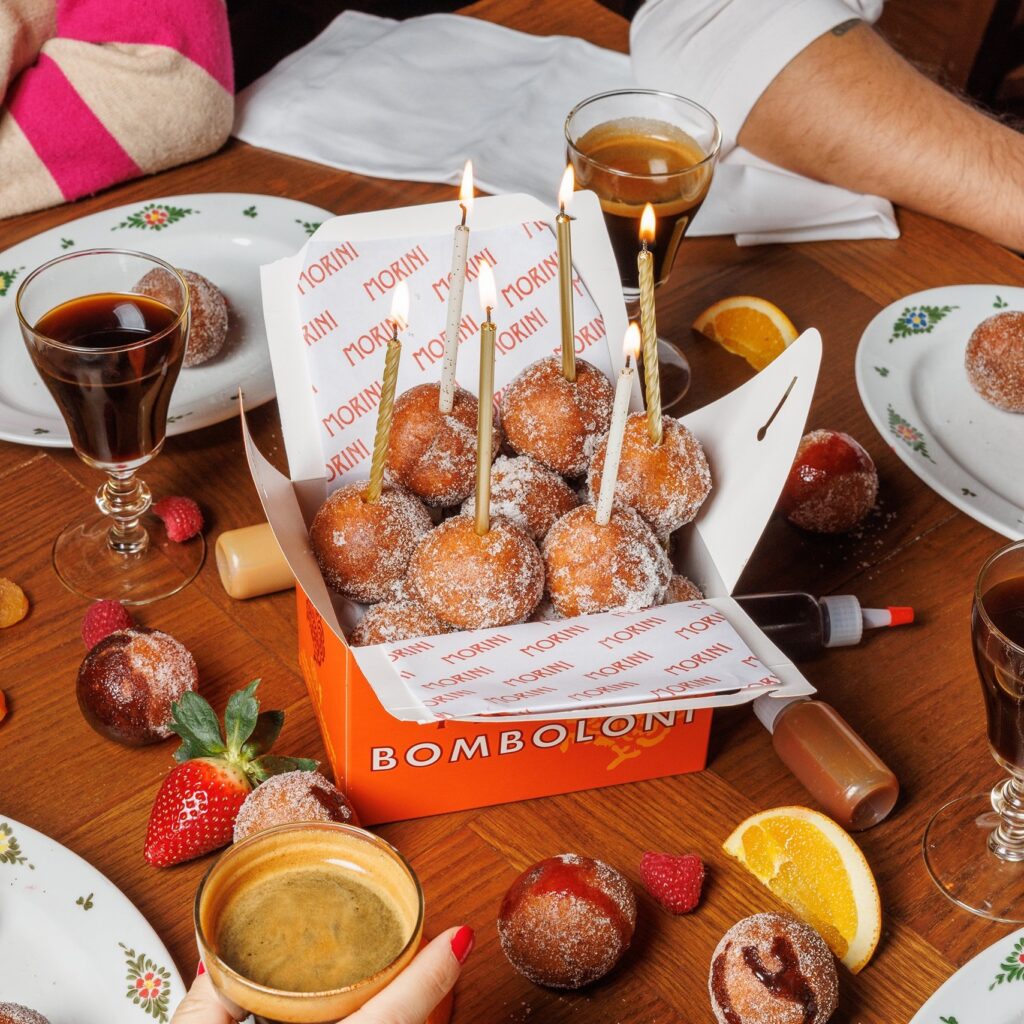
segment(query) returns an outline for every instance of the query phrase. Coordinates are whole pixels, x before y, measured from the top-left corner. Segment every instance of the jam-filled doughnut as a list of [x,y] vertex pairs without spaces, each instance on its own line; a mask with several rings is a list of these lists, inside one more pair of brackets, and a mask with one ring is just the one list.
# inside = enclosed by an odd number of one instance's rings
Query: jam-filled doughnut
[[564,854],[537,862],[517,877],[503,899],[498,918],[498,931],[502,949],[514,967],[534,984],[574,990],[600,979],[614,967],[631,944],[636,922],[636,900],[632,888],[623,875],[603,862],[572,854]]
[[332,494],[316,513],[310,531],[311,546],[325,580],[331,588],[356,601],[371,602],[387,599],[396,583],[405,576],[410,558],[417,544],[433,527],[429,512],[418,498],[397,485],[385,483],[377,502],[366,501],[366,481],[345,484]]
[[576,359],[576,381],[570,383],[562,377],[561,357],[547,357],[527,366],[506,388],[501,401],[502,421],[509,444],[517,453],[529,455],[564,477],[577,478],[587,472],[593,440],[609,429],[615,390],[603,372],[584,360]]

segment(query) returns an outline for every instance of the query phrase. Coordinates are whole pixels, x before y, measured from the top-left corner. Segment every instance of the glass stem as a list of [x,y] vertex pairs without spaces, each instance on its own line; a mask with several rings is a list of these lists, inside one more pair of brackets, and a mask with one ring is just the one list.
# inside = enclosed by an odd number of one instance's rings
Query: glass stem
[[99,489],[96,496],[96,503],[102,514],[112,517],[113,523],[108,533],[108,544],[115,553],[124,556],[139,555],[147,549],[149,541],[148,533],[140,522],[141,517],[149,508],[153,501],[148,486],[136,477],[134,469],[110,472],[108,479]]
[[998,810],[1000,817],[1000,823],[989,836],[988,844],[991,851],[1001,859],[1009,861],[1024,861],[1024,779],[1014,774],[1002,786],[998,802]]

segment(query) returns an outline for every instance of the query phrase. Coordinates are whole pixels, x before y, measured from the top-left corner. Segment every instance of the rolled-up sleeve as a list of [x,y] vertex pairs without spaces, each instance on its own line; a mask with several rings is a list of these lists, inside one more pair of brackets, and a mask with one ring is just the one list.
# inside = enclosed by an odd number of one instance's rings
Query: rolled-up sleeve
[[648,0],[635,16],[631,31],[631,54],[634,76],[641,85],[687,96],[708,108],[720,122],[726,144],[734,143],[740,129],[761,94],[784,67],[816,38],[852,17],[874,22],[882,12],[883,0]]

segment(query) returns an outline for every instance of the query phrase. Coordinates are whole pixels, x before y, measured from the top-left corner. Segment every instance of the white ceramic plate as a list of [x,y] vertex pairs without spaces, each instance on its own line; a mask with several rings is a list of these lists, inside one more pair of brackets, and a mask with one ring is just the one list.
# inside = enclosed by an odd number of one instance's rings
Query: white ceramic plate
[[934,993],[911,1020],[910,1024],[1022,1024],[1024,1020],[1024,928],[996,942],[963,966]]
[[984,319],[1002,310],[1024,310],[1024,288],[988,285],[956,285],[914,293],[883,309],[864,330],[856,356],[856,379],[862,401],[875,426],[899,456],[933,490],[977,520],[1011,539],[1024,538],[1024,476],[1021,472],[1021,453],[1024,448],[1024,415],[1000,411],[980,397],[969,384],[964,367],[965,346],[974,328]]
[[223,353],[206,364],[181,371],[170,405],[168,434],[176,435],[217,423],[237,414],[237,387],[244,384],[247,408],[258,406],[274,397],[274,386],[263,323],[258,267],[296,252],[330,213],[314,206],[274,196],[230,193],[207,193],[165,197],[106,210],[57,226],[0,253],[0,439],[51,447],[71,447],[67,430],[56,406],[31,363],[18,328],[14,298],[21,281],[37,266],[63,253],[95,247],[128,248],[148,252],[173,264],[202,273],[222,290],[230,306],[229,336]]
[[78,856],[47,837],[18,822],[0,817],[0,1001],[11,1001],[31,1007],[56,1024],[165,1024],[186,991],[166,948],[140,913],[112,883]]

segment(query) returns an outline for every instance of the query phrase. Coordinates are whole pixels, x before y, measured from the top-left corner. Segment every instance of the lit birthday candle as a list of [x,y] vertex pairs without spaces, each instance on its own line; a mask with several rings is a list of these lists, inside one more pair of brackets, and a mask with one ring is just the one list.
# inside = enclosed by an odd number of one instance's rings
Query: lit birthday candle
[[458,335],[462,313],[464,289],[466,277],[468,248],[470,231],[467,222],[473,199],[473,185],[472,162],[467,160],[464,170],[459,197],[462,212],[461,223],[455,227],[445,334],[445,340],[439,401],[439,410],[446,414],[452,412],[456,385],[456,370],[458,350]]
[[648,248],[648,243],[655,240],[655,217],[652,205],[648,203],[644,206],[640,228],[641,249],[637,259],[639,278],[641,327],[643,348],[643,363],[649,437],[653,445],[660,445],[662,441],[662,419],[656,319],[655,312],[653,255]]
[[478,402],[477,477],[475,503],[475,519],[476,533],[481,536],[489,532],[490,483],[491,479],[495,343],[496,327],[490,318],[496,303],[496,288],[493,275],[488,264],[482,262],[479,277],[480,302],[485,314],[480,335],[480,369]]
[[571,218],[565,211],[572,196],[575,184],[573,167],[570,163],[566,168],[561,181],[558,197],[560,210],[556,220],[561,315],[562,375],[569,383],[576,380],[574,344],[574,312],[572,286]]
[[388,446],[401,351],[399,331],[408,327],[409,299],[408,285],[403,281],[396,286],[393,296],[390,318],[393,333],[387,344],[386,356],[369,480],[365,497],[367,502],[376,502],[382,493],[385,464]]
[[630,322],[626,332],[623,345],[625,356],[625,364],[618,376],[604,462],[602,470],[600,491],[595,518],[598,525],[605,525],[609,523],[613,507],[617,477],[628,413],[628,409],[635,371],[631,365],[631,359],[636,359],[640,350],[640,331],[635,322]]

